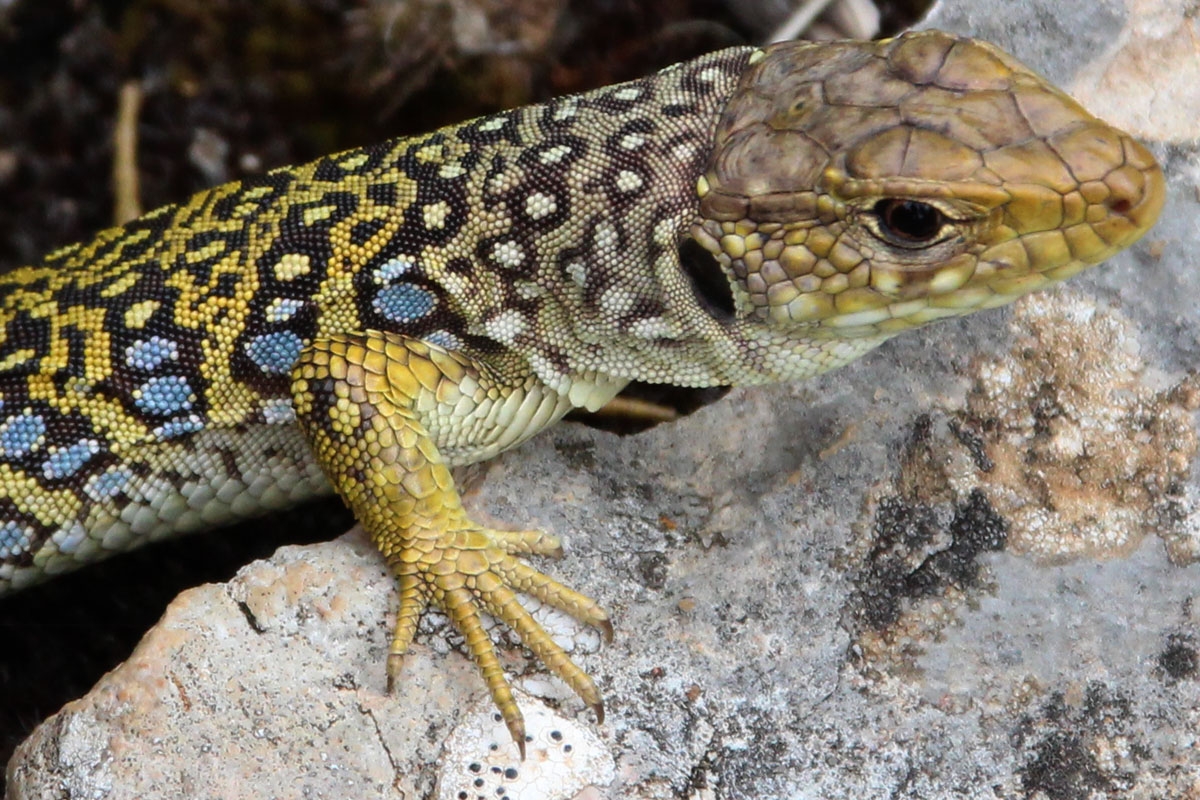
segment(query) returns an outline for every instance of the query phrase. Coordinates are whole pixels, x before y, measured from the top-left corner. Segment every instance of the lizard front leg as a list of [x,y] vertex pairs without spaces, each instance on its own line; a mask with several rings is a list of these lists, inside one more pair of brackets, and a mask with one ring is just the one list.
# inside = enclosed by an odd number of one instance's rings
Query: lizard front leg
[[466,515],[449,469],[435,444],[439,437],[482,458],[529,434],[504,423],[497,405],[532,400],[521,418],[536,429],[558,418],[563,401],[532,379],[505,382],[485,363],[397,334],[371,331],[320,338],[304,349],[292,373],[292,393],[298,420],[312,443],[314,454],[334,487],[356,515],[398,579],[400,603],[387,666],[389,691],[415,634],[420,615],[429,604],[443,609],[462,636],[524,758],[524,723],[491,642],[480,621],[481,609],[513,628],[525,645],[604,719],[601,698],[592,680],[578,668],[521,605],[516,592],[530,595],[612,635],[609,618],[596,603],[521,562],[516,555],[561,555],[558,538],[535,531],[500,531],[478,525]]

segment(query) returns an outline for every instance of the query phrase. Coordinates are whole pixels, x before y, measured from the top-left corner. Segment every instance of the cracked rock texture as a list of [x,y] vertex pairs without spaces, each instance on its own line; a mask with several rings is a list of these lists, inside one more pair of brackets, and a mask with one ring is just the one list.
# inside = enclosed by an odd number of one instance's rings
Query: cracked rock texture
[[1075,92],[1094,110],[1152,141],[1169,174],[1170,196],[1159,227],[1132,251],[1045,297],[900,337],[848,369],[802,384],[738,392],[684,420],[627,439],[566,425],[487,465],[465,503],[484,521],[552,530],[567,539],[566,559],[539,567],[600,600],[617,623],[613,645],[544,608],[535,613],[599,682],[608,716],[599,727],[575,697],[510,646],[504,655],[533,736],[525,763],[518,762],[473,667],[435,614],[428,617],[393,697],[383,691],[393,583],[360,532],[249,565],[232,582],[186,591],[126,663],[36,731],[9,766],[9,796],[537,798],[1023,798],[1037,800],[1200,797],[1200,563],[1194,388],[1188,376],[1200,354],[1200,233],[1196,71],[1200,19],[1172,0],[995,3],[943,2],[925,24],[991,39]]

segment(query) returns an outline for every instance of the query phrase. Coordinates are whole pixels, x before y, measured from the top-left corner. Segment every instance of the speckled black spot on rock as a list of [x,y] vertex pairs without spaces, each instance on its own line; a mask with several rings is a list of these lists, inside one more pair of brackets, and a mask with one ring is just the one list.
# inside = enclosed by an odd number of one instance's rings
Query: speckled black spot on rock
[[1157,658],[1158,671],[1170,682],[1175,682],[1187,679],[1196,679],[1200,671],[1200,657],[1191,637],[1183,634],[1172,634],[1168,639],[1167,645],[1164,650],[1160,652]]
[[[1141,763],[1151,757],[1151,753],[1140,741],[1136,733],[1131,703],[1125,696],[1098,682],[1090,684],[1083,702],[1078,705],[1070,705],[1062,692],[1053,693],[1038,713],[1023,718],[1014,736],[1017,746],[1027,751],[1024,762],[1019,771],[1024,797],[1052,800],[1087,800],[1097,796],[1126,797],[1136,785]],[[1106,744],[1119,737],[1128,745],[1121,756],[1101,760],[1099,753],[1113,753],[1114,749]]]
[[653,552],[643,554],[638,558],[637,573],[642,583],[649,589],[660,590],[666,585],[667,569],[667,558],[663,553]]
[[955,437],[967,450],[975,466],[981,471],[987,473],[992,471],[995,465],[991,458],[987,455],[986,446],[982,437],[974,430],[952,419],[949,423],[949,428]]
[[855,603],[856,613],[867,626],[880,630],[894,623],[902,613],[904,600],[941,594],[948,587],[968,588],[977,584],[979,572],[978,558],[982,553],[1002,549],[1007,539],[1008,525],[995,511],[982,492],[975,489],[965,501],[955,506],[948,524],[933,506],[894,496],[886,498],[879,503],[874,525],[875,545],[868,556]]

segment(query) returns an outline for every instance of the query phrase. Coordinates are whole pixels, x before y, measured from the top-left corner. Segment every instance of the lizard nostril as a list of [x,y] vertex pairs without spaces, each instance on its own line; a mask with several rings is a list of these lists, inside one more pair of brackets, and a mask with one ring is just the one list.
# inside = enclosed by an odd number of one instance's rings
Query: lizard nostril
[[1109,209],[1116,214],[1127,215],[1133,207],[1133,203],[1126,197],[1121,197],[1108,204]]

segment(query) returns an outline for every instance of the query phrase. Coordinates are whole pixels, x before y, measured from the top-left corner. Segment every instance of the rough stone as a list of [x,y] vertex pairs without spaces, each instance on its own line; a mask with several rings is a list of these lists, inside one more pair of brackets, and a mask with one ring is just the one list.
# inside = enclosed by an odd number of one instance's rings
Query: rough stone
[[[510,646],[503,655],[535,737],[524,765],[496,726],[481,680],[440,618],[428,617],[393,697],[383,691],[393,584],[360,532],[249,565],[229,584],[184,593],[126,663],[40,728],[9,765],[9,796],[135,797],[332,796],[584,798],[1025,798],[1029,800],[1200,797],[1200,703],[1197,536],[1200,483],[1189,373],[1200,353],[1197,187],[1200,166],[1198,117],[1156,111],[1195,90],[1183,63],[1199,64],[1197,20],[1182,0],[1006,3],[942,2],[926,24],[989,38],[1087,97],[1117,124],[1137,127],[1166,165],[1170,195],[1160,226],[1131,252],[1014,311],[981,314],[900,337],[853,366],[804,384],[741,391],[675,424],[627,439],[566,425],[483,467],[483,479],[464,501],[484,521],[552,530],[567,540],[565,559],[539,567],[600,600],[617,623],[613,645],[542,608],[535,613],[599,683],[608,711],[603,726],[564,687]],[[1021,374],[1057,402],[1042,405],[996,377]],[[1126,526],[1117,546],[1106,546],[1114,519]],[[1099,385],[1069,386],[1079,374]],[[1058,525],[1033,526],[1058,512]]]

